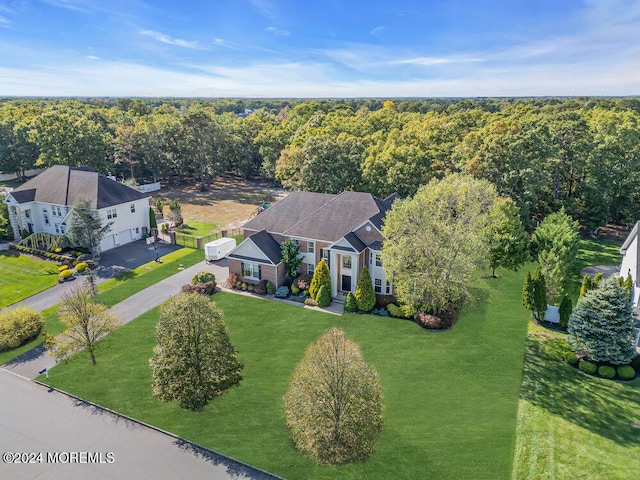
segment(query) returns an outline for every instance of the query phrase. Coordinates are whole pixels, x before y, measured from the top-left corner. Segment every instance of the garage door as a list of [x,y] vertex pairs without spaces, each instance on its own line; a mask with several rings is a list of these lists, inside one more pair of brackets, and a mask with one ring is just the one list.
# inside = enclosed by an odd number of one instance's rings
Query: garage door
[[118,233],[117,236],[116,243],[120,245],[123,245],[132,242],[132,238],[131,231],[132,230],[128,229]]
[[103,251],[109,250],[115,248],[115,239],[113,234],[105,236],[100,243],[100,250]]

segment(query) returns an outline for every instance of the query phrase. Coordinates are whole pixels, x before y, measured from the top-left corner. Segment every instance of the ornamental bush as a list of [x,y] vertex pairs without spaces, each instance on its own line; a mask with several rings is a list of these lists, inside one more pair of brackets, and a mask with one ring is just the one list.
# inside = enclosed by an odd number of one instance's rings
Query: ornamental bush
[[76,264],[75,268],[77,272],[81,273],[85,271],[88,267],[88,263],[84,262],[79,262],[81,263]]
[[563,356],[564,360],[569,364],[574,366],[578,364],[578,359],[577,355],[573,352],[572,351],[568,351],[563,354]]
[[344,312],[347,313],[354,313],[358,311],[358,308],[357,303],[355,297],[352,292],[349,292],[346,298],[344,306]]
[[41,313],[30,307],[18,307],[6,309],[0,313],[0,351],[8,350],[16,348],[38,336],[44,324],[43,318]]
[[390,315],[395,318],[400,318],[404,319],[408,318],[403,309],[395,304],[391,303],[391,304],[387,305],[387,311],[388,309]]
[[68,269],[69,268],[68,265],[62,265],[58,267],[58,272],[61,273],[63,271]]
[[331,281],[330,272],[328,267],[323,257],[316,267],[311,283],[309,288],[311,297],[315,299],[317,304],[317,296],[321,286],[325,286],[328,291],[330,297],[332,292],[331,289]]
[[294,280],[292,285],[296,286],[298,289],[303,290],[308,290],[310,287],[313,276],[309,274],[301,274]]
[[213,282],[215,288],[216,283],[216,279],[214,273],[202,271],[197,273],[192,277],[191,282],[192,285],[197,285],[203,283]]
[[275,292],[275,297],[278,298],[287,298],[289,295],[289,288],[286,286],[280,286]]
[[315,300],[317,306],[321,308],[326,308],[331,304],[331,300],[330,291],[323,284],[319,290],[317,296]]
[[613,378],[616,374],[616,370],[612,367],[605,365],[598,367],[598,374],[602,377],[608,379],[609,379]]
[[69,269],[64,269],[66,270],[61,271],[59,276],[62,280],[66,280],[73,276],[73,271]]
[[183,285],[181,289],[183,293],[196,293],[204,295],[211,295],[214,293],[216,285],[215,281],[210,281],[202,283],[194,284],[187,284]]
[[276,291],[276,289],[274,285],[271,281],[267,281],[266,284],[266,289],[268,294],[273,295]]
[[297,295],[300,291],[300,289],[294,284],[292,284],[291,289],[292,294]]
[[617,369],[617,374],[619,378],[626,380],[630,380],[634,378],[636,373],[635,369],[631,366],[629,365],[625,365],[623,366],[619,366]]
[[368,270],[365,266],[361,272],[355,291],[355,298],[359,311],[368,312],[374,308],[376,301],[375,293],[374,291],[372,281]]
[[588,374],[592,375],[596,372],[597,368],[596,364],[592,363],[593,362],[586,361],[582,360],[584,361],[580,361],[578,365],[579,369]]
[[640,355],[637,355],[630,363],[630,364],[633,368],[637,370],[640,369]]

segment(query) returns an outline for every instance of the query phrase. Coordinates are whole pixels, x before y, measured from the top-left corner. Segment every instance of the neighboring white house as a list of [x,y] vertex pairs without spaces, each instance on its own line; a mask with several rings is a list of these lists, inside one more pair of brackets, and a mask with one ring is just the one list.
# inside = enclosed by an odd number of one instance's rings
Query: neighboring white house
[[61,165],[56,165],[46,170],[9,193],[5,200],[9,210],[9,217],[16,241],[20,240],[20,232],[26,229],[29,233],[44,232],[55,234],[63,234],[67,232],[72,218],[71,212],[74,204],[80,198],[90,198],[91,208],[97,211],[104,224],[113,222],[109,232],[99,245],[102,252],[142,238],[149,230],[149,196],[100,174],[85,167],[74,168]]
[[[623,255],[620,270],[620,277],[625,278],[630,274],[633,280],[632,301],[634,309],[640,308],[640,287],[638,286],[640,275],[640,265],[638,261],[640,257],[639,251],[640,247],[639,237],[640,226],[640,222],[637,222],[621,247],[619,252]],[[640,345],[640,322],[638,322],[636,332],[635,344],[637,349]]]

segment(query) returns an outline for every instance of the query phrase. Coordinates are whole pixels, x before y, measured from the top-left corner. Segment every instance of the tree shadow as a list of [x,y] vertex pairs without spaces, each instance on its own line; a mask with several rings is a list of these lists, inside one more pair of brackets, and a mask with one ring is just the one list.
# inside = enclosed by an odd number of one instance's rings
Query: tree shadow
[[590,377],[564,363],[561,358],[563,340],[559,338],[550,338],[547,332],[529,334],[525,354],[525,363],[520,394],[520,398],[546,410],[551,414],[559,416],[587,430],[625,446],[640,446],[640,431],[632,428],[629,422],[638,420],[640,408],[640,396],[637,389],[632,385]]

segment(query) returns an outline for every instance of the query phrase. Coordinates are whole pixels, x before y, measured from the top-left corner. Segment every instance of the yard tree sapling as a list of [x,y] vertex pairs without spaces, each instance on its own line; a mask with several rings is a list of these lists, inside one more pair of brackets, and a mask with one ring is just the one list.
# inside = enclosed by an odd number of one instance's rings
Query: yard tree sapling
[[299,272],[299,267],[303,260],[299,253],[299,246],[290,237],[281,244],[282,261],[283,261],[285,268],[285,276],[290,279],[297,277]]
[[120,326],[122,322],[104,304],[96,303],[91,300],[93,293],[83,285],[76,284],[63,294],[57,311],[59,319],[68,327],[61,334],[54,336],[45,333],[45,346],[58,361],[63,360],[75,353],[82,350],[87,350],[94,365],[96,364],[96,344],[100,339]]
[[376,370],[365,362],[357,344],[347,339],[341,330],[334,327],[308,347],[304,357],[294,371],[288,391],[284,397],[286,421],[297,449],[310,456],[319,463],[340,464],[363,460],[374,451],[376,440],[383,427],[383,401],[382,390]]
[[315,301],[318,294],[320,287],[324,285],[328,291],[330,297],[332,292],[331,287],[331,280],[329,268],[323,257],[316,267],[312,278],[309,290],[310,295]]

